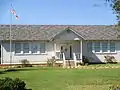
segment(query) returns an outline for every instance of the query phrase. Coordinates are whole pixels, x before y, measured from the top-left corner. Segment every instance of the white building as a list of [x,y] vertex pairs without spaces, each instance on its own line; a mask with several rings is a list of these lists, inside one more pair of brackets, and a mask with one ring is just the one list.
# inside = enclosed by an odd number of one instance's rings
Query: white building
[[114,56],[117,61],[120,62],[120,42],[119,33],[115,28],[114,26],[91,25],[13,25],[12,28],[12,61],[10,61],[10,50],[9,29],[9,25],[0,25],[0,37],[1,43],[0,41],[1,49],[1,64],[11,64],[9,63],[16,64],[21,64],[21,60],[26,59],[32,64],[45,64],[48,59],[53,57],[54,55],[58,62],[62,62],[63,59],[68,60],[76,60],[76,62],[81,62],[82,60],[82,56],[84,56],[89,57],[89,61],[93,63],[99,63],[104,62],[104,57],[105,55],[109,55]]

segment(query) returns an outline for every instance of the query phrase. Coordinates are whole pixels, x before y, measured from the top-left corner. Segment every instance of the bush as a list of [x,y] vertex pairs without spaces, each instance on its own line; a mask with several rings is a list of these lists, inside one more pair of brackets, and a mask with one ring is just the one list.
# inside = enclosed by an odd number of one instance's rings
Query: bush
[[47,66],[51,67],[55,66],[55,61],[56,63],[55,57],[50,58],[52,59],[48,59],[47,64]]
[[110,56],[106,55],[108,56],[104,56],[106,64],[107,63],[111,63],[109,64],[116,63],[117,63],[115,57],[114,56]]
[[89,63],[89,59],[87,57],[83,56],[83,65],[88,65]]
[[120,85],[113,85],[111,86],[110,86],[109,90],[120,90]]
[[14,79],[14,80],[8,77],[7,77],[3,79],[0,79],[0,90],[26,90],[26,86],[25,88],[26,85],[25,82],[21,80],[18,78]]
[[22,67],[32,67],[32,66],[27,59],[23,59],[22,61],[21,59]]

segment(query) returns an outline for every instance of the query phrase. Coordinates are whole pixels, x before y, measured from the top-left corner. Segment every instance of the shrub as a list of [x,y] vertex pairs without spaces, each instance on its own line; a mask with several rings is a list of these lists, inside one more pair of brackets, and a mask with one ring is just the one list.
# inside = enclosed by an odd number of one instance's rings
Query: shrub
[[88,65],[89,63],[89,59],[85,56],[83,56],[83,65]]
[[109,90],[120,90],[120,85],[113,85],[111,86],[110,86]]
[[22,67],[32,67],[32,66],[27,59],[23,59],[22,61],[21,59]]
[[24,86],[26,86],[25,82],[21,80],[18,78],[14,79],[14,80],[8,77],[5,78],[1,79],[0,80],[0,90],[26,90],[26,87]]
[[112,63],[110,64],[114,63],[117,63],[115,57],[114,56],[110,56],[106,55],[108,56],[104,56],[106,64],[107,63]]
[[55,58],[55,57],[50,58],[52,59],[48,59],[47,64],[47,66],[51,67],[52,65],[52,67],[55,66],[56,59]]

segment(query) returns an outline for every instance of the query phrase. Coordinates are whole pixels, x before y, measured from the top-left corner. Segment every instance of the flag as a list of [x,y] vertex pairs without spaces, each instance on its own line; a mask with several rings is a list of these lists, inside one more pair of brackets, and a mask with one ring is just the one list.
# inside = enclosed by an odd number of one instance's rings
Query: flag
[[11,13],[16,17],[14,18],[19,19],[19,17],[16,12],[11,3]]

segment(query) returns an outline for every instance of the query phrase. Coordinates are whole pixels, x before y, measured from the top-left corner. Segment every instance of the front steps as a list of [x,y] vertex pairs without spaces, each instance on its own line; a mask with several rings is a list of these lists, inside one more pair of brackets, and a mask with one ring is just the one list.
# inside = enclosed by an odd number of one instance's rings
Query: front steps
[[[62,60],[57,60],[57,62],[55,63],[60,64],[64,67],[62,68],[76,68],[77,64],[75,67],[75,62],[74,60],[65,60],[65,62]],[[76,63],[79,63],[78,60]]]
[[65,64],[63,64],[63,67],[66,68],[76,68],[75,63],[75,61],[73,60],[65,60]]

